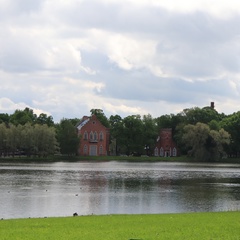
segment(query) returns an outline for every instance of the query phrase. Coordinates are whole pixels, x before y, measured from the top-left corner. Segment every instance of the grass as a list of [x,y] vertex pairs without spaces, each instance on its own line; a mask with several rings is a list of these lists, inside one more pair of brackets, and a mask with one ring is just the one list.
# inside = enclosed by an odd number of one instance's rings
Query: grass
[[55,240],[66,239],[70,240],[75,239],[88,240],[135,240],[140,239],[145,240],[156,239],[177,239],[204,240],[206,239],[211,240],[218,239],[216,240],[240,239],[240,212],[220,212],[216,213],[197,213],[175,214],[138,215],[116,215],[94,216],[67,217],[63,218],[24,219],[8,220],[0,220],[0,240],[7,240],[12,239],[16,240],[20,239],[29,240],[34,239]]

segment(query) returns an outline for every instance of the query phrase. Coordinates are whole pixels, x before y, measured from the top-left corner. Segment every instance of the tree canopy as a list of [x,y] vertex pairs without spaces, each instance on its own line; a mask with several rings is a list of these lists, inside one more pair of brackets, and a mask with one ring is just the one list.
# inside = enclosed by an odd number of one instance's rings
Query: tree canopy
[[78,135],[74,124],[72,123],[75,122],[70,119],[62,119],[58,125],[57,126],[57,138],[59,142],[60,148],[60,152],[63,154],[72,155],[76,155],[77,153],[80,142],[80,139]]
[[[229,115],[219,113],[212,107],[194,107],[192,108],[184,109],[180,112],[176,114],[167,114],[154,118],[150,114],[146,115],[131,115],[123,118],[119,115],[111,115],[108,119],[102,109],[91,109],[90,113],[95,115],[104,126],[110,129],[110,142],[111,152],[115,154],[134,154],[138,155],[145,154],[150,155],[153,153],[159,131],[163,128],[171,128],[174,140],[179,150],[183,154],[187,154],[206,161],[215,160],[223,156],[225,151],[229,157],[240,157],[240,111]],[[60,152],[64,154],[76,154],[80,141],[77,135],[76,125],[80,120],[79,118],[69,119],[63,119],[58,123],[54,123],[52,116],[42,113],[37,116],[32,109],[26,108],[23,110],[17,110],[12,114],[0,113],[0,152],[15,152],[23,148],[22,142],[24,142],[24,149],[31,154],[38,152],[38,154],[43,155],[45,150],[40,150],[44,147],[40,143],[41,138],[51,139],[48,135],[52,130],[56,131],[58,144],[60,147]],[[33,130],[37,137],[32,138]],[[53,138],[54,145],[57,145]]]
[[185,126],[184,127],[183,141],[189,149],[188,154],[194,157],[196,160],[201,161],[215,161],[224,156],[225,152],[224,150],[224,146],[228,145],[230,142],[230,134],[225,131],[224,129],[220,129],[219,131],[213,130],[211,130],[209,126],[207,124],[201,123],[200,122],[195,125],[189,124]]

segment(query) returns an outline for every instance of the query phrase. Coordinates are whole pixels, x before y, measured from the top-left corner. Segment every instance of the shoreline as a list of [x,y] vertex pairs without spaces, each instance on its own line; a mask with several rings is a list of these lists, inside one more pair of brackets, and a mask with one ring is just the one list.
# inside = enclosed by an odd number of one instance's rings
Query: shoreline
[[196,163],[204,163],[219,164],[217,163],[224,164],[240,164],[240,158],[227,158],[221,159],[218,161],[207,161],[209,162],[203,161],[197,161],[194,159],[190,157],[185,156],[175,157],[168,157],[138,156],[140,157],[132,156],[72,156],[60,155],[60,156],[38,157],[14,156],[16,157],[0,157],[0,163],[3,162],[39,162],[37,163],[44,162],[70,162],[87,161],[96,162],[117,161],[138,162],[175,162]]

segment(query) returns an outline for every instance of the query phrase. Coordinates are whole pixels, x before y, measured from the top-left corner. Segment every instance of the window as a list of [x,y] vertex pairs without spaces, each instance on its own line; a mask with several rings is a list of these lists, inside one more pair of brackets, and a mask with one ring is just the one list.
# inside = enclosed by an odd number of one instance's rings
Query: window
[[154,151],[154,156],[158,156],[158,148],[156,147]]
[[84,145],[84,155],[87,155],[88,150],[87,145]]
[[174,157],[177,156],[177,150],[174,146],[173,151],[173,155]]
[[92,142],[93,138],[93,132],[91,132],[90,135],[90,139]]
[[103,146],[101,145],[99,149],[99,154],[102,155],[103,155]]
[[161,146],[160,151],[160,156],[163,157],[164,155],[164,150]]
[[87,140],[88,138],[88,134],[85,130],[84,135],[84,140]]
[[103,132],[100,132],[99,137],[101,142],[103,139]]
[[94,132],[94,136],[92,137],[94,137],[94,141],[98,141],[96,140],[98,139],[97,132]]

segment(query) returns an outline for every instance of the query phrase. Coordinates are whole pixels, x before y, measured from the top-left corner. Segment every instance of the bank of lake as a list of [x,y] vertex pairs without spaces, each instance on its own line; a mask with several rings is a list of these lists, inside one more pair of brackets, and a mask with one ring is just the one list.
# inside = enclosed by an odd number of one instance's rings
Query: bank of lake
[[[190,162],[188,163],[195,162],[204,162],[200,160],[202,159],[197,160],[191,157],[186,156],[170,157],[159,157],[143,155],[141,156],[129,156],[125,155],[119,156],[78,156],[58,155],[53,155],[55,156],[41,157],[33,156],[29,157],[25,156],[20,156],[10,157],[12,156],[4,157],[0,157],[0,163],[3,162],[13,161],[20,162],[41,162],[39,161],[46,162],[50,162],[67,161],[71,162],[82,161],[118,161],[139,162]],[[211,163],[236,163],[240,164],[240,158],[222,158],[217,161],[213,162],[208,162]]]

